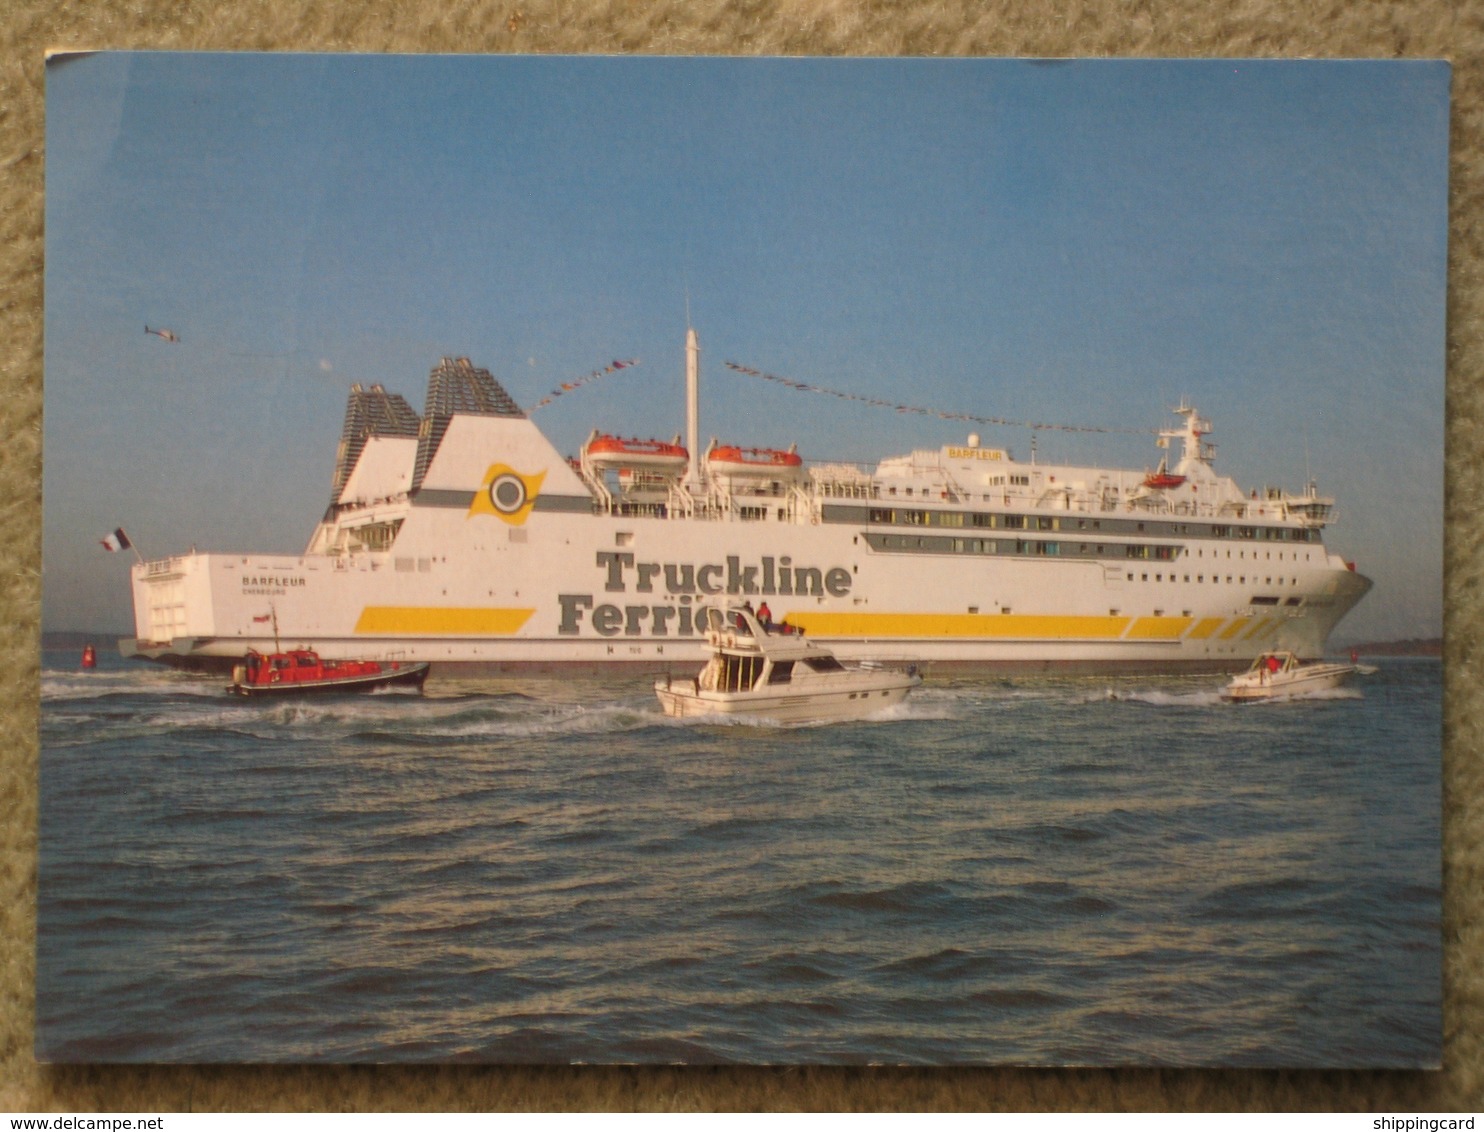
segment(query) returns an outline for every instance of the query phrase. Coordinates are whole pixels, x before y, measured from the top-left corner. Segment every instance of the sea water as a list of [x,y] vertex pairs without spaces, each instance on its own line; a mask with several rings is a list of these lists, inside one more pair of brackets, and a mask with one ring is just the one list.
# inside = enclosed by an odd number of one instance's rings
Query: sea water
[[1347,688],[1289,702],[1225,704],[1217,677],[1015,678],[929,674],[907,703],[861,723],[786,728],[664,718],[644,675],[430,682],[426,691],[259,703],[227,697],[222,682],[106,656],[88,673],[73,650],[43,655],[36,1052],[57,1062],[394,1061],[1332,1066],[1436,1066],[1441,1046],[1440,663],[1389,659]]

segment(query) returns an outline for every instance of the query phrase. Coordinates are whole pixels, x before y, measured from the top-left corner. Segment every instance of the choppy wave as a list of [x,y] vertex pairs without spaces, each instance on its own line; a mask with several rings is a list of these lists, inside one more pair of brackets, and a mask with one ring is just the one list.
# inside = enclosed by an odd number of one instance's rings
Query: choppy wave
[[904,702],[864,721],[801,728],[666,718],[645,678],[446,685],[426,693],[259,702],[233,699],[214,681],[141,666],[80,673],[53,666],[42,671],[42,783],[37,1019],[39,1053],[56,1061],[395,1060],[1427,1065],[1439,1050],[1440,921],[1437,668],[1392,666],[1304,711],[1233,708],[1212,679],[931,679]]

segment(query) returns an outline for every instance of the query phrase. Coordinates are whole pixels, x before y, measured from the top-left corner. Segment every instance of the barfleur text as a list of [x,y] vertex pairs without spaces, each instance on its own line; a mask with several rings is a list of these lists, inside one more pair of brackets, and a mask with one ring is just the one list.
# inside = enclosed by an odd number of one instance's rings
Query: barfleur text
[[743,597],[848,596],[853,579],[846,568],[795,567],[788,556],[762,558],[755,564],[744,565],[739,556],[728,556],[723,564],[696,565],[637,561],[631,552],[598,551],[595,564],[604,572],[604,591],[612,593],[661,594],[674,600],[673,604],[598,604],[593,594],[558,594],[561,607],[560,635],[579,635],[585,616],[596,633],[605,636],[630,635],[668,636],[673,623],[675,634],[685,636],[698,634],[697,598],[722,595]]

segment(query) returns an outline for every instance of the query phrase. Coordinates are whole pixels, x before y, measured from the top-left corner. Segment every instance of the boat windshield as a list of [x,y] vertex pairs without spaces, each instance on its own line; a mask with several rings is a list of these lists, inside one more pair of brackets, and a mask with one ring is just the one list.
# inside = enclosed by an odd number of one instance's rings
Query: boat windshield
[[803,663],[810,669],[817,672],[832,672],[843,671],[844,666],[833,656],[829,655],[804,658]]

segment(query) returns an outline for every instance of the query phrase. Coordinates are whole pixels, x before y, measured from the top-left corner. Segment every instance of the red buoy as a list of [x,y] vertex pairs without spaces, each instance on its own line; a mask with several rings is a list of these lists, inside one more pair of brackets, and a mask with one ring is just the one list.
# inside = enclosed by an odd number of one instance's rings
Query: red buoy
[[86,670],[90,670],[96,667],[97,661],[95,647],[91,644],[86,644],[83,650],[81,661],[81,667]]

